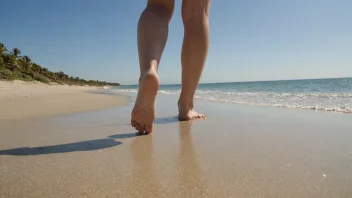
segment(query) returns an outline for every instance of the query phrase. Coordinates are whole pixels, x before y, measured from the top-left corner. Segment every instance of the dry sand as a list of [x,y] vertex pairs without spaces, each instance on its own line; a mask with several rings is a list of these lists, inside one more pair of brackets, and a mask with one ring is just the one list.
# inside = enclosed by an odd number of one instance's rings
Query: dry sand
[[311,111],[253,107],[197,101],[197,108],[208,115],[208,120],[195,122],[178,122],[174,116],[177,112],[176,104],[177,100],[159,96],[157,117],[154,134],[146,136],[136,136],[134,131],[129,125],[129,115],[133,105],[90,112],[39,119],[0,120],[0,197],[134,197],[301,197],[318,198],[345,197],[352,197],[352,117],[347,115],[316,113]]
[[100,109],[127,104],[129,100],[125,97],[118,97],[110,95],[96,94],[89,93],[97,90],[97,87],[83,86],[53,85],[49,85],[36,82],[35,83],[19,81],[8,82],[4,81],[0,81],[0,119],[13,119],[34,117],[58,115],[61,114],[74,113]]

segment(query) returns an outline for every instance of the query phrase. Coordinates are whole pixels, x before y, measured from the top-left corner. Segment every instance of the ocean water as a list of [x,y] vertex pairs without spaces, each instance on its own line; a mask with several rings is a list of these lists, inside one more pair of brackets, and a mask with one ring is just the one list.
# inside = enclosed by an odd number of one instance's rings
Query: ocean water
[[[221,83],[200,84],[198,88],[195,96],[197,99],[206,100],[214,102],[221,102],[246,105],[262,106],[266,106],[286,108],[305,109],[310,110],[331,112],[352,113],[352,78],[337,78],[333,79],[318,79],[296,80],[269,81],[247,82]],[[159,94],[173,95],[177,98],[180,93],[181,85],[160,85]],[[137,93],[138,89],[138,85],[125,86],[115,87],[113,90],[117,92],[130,93]]]

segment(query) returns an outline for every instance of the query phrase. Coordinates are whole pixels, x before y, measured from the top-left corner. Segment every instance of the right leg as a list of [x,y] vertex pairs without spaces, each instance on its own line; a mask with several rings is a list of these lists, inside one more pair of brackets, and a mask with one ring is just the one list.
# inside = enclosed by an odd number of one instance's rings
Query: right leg
[[159,79],[157,73],[158,66],[168,37],[168,25],[173,13],[174,5],[174,0],[148,0],[147,6],[141,15],[138,25],[138,48],[140,68],[139,89],[135,105],[132,112],[131,125],[140,132],[144,132],[151,133],[152,131],[153,123],[155,119],[155,100],[159,86]]
[[193,102],[195,93],[203,70],[207,55],[209,43],[209,14],[210,0],[182,0],[182,17],[184,25],[184,37],[182,49],[182,89],[178,103],[179,109],[179,120],[189,120],[197,118],[205,118],[205,116],[194,111],[194,106]]

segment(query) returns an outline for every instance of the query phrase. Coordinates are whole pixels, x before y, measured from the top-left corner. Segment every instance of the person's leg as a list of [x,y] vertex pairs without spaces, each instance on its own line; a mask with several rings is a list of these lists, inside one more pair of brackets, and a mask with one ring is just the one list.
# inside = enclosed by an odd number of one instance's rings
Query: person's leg
[[140,17],[138,25],[138,47],[140,70],[139,89],[135,105],[132,111],[131,120],[131,125],[140,132],[144,132],[151,133],[152,131],[153,123],[155,119],[155,100],[159,86],[159,79],[157,73],[158,67],[168,36],[168,25],[173,13],[174,5],[174,0],[148,0],[147,6]]
[[203,70],[207,55],[209,43],[209,14],[210,0],[182,0],[182,18],[184,25],[184,37],[182,49],[182,56],[181,60],[182,64],[182,91],[178,102],[179,110],[179,120],[188,120],[196,118],[205,118],[204,115],[196,113],[194,110],[194,106],[193,102],[195,93]]

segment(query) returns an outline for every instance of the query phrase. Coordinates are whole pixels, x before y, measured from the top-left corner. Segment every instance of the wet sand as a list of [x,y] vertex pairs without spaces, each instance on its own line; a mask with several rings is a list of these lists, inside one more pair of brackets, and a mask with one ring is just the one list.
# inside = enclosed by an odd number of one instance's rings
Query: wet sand
[[297,110],[243,106],[197,101],[197,108],[207,114],[208,120],[195,122],[178,122],[174,116],[177,112],[176,99],[160,96],[158,102],[158,114],[154,134],[146,136],[136,136],[134,131],[129,125],[129,115],[132,105],[90,112],[37,119],[0,120],[0,197],[271,197],[352,197],[352,117],[348,115]]
[[103,91],[102,88],[87,86],[50,85],[38,82],[34,82],[12,81],[13,82],[0,81],[0,120],[16,119],[49,116],[82,112],[124,105],[128,104],[129,99],[127,97],[112,95],[92,94],[92,92]]

